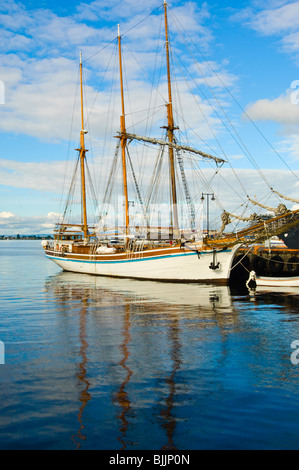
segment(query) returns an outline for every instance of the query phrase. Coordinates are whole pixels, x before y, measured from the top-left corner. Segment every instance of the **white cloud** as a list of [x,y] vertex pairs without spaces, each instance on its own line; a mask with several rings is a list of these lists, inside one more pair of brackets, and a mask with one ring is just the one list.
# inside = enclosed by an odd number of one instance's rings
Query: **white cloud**
[[8,212],[4,211],[0,213],[0,219],[8,219],[14,217],[15,217],[13,213],[12,212]]
[[161,2],[154,0],[149,0],[145,3],[139,3],[133,0],[123,0],[121,4],[121,9],[119,2],[112,2],[109,0],[96,0],[89,3],[82,2],[76,9],[77,11],[76,17],[80,20],[97,21],[104,18],[107,21],[115,21],[116,18],[128,18],[126,17],[131,16],[133,11],[135,17],[141,14],[144,16],[161,5]]
[[207,85],[212,88],[217,88],[221,89],[226,87],[230,89],[236,84],[237,77],[226,70],[228,63],[218,64],[213,61],[205,61],[207,62],[194,64],[190,69],[190,74],[197,78],[195,80],[198,85]]
[[279,38],[280,43],[280,48],[289,54],[295,54],[295,58],[298,59],[299,43],[299,1],[295,1],[291,2],[287,1],[272,0],[264,1],[257,0],[252,2],[250,7],[238,11],[234,10],[231,19],[236,22],[241,22],[245,25],[253,29],[259,33],[266,36],[275,36]]
[[11,213],[10,217],[3,217],[2,214],[4,213],[0,213],[0,235],[17,235],[15,234],[26,235],[51,234],[58,219],[59,214],[52,214],[44,215],[33,217],[25,217],[17,215]]
[[21,3],[17,3],[13,0],[2,0],[0,6],[0,23],[3,27],[16,31],[20,32],[31,26],[34,22],[32,15],[26,9],[25,5]]
[[61,50],[72,46],[74,47],[81,44],[86,44],[90,41],[95,41],[100,39],[99,31],[95,28],[76,22],[72,17],[60,17],[51,12],[45,13],[43,10],[34,14],[35,24],[34,26],[30,28],[30,34],[34,37],[38,38],[39,43],[46,44],[49,48],[53,44]]
[[299,2],[297,1],[276,8],[266,9],[262,11],[258,12],[251,18],[250,23],[251,27],[262,33],[266,35],[270,35],[279,34],[286,32],[293,31],[299,28]]
[[285,154],[289,154],[292,158],[295,161],[299,161],[299,138],[298,134],[291,134],[287,136],[280,142],[279,143],[278,148],[279,152]]
[[0,49],[1,51],[5,50],[9,52],[17,50],[21,52],[26,51],[30,48],[31,43],[31,39],[25,36],[20,34],[16,34],[10,31],[5,31],[5,30],[1,32],[0,43]]
[[47,216],[47,217],[52,219],[53,218],[58,219],[61,215],[61,214],[53,212],[49,212]]
[[284,126],[288,130],[293,127],[298,128],[299,124],[299,105],[294,104],[292,101],[292,97],[291,92],[288,91],[286,94],[282,95],[277,98],[273,99],[263,99],[256,102],[252,104],[247,107],[246,112],[251,119],[257,121],[269,121],[276,122]]
[[298,93],[292,97],[293,91],[288,90],[286,93],[274,99],[263,99],[249,105],[246,110],[246,115],[242,116],[245,121],[248,115],[253,122],[262,121],[272,123],[276,123],[278,127],[277,133],[280,139],[275,145],[277,152],[282,156],[287,157],[291,166],[295,162],[299,162],[299,103],[295,104],[293,100]]
[[[146,108],[148,103],[145,98],[149,96],[149,84],[139,65],[149,72],[154,66],[157,57],[152,51],[156,49],[159,35],[159,29],[162,24],[162,8],[159,17],[154,15],[143,22],[146,14],[162,5],[156,0],[152,0],[146,3],[134,4],[134,18],[131,14],[133,1],[118,2],[96,1],[87,4],[81,3],[74,15],[61,17],[46,9],[26,9],[24,4],[13,2],[4,2],[6,8],[1,7],[0,22],[2,29],[0,44],[3,52],[0,56],[0,78],[6,85],[6,104],[1,109],[0,131],[28,135],[41,139],[68,140],[78,77],[78,49],[83,49],[85,58],[97,52],[116,36],[115,18],[122,18],[122,28],[124,32],[130,30],[130,34],[125,37],[134,53],[135,59],[125,50],[127,60],[126,67],[127,80],[134,78],[130,100],[138,108]],[[101,55],[86,63],[85,70],[87,104],[95,103],[96,95],[98,98],[92,114],[97,117],[97,136],[104,136],[110,95],[104,87],[100,94],[96,92],[110,58],[111,51],[108,47]],[[210,15],[206,4],[200,6],[195,2],[188,2],[184,4],[173,5],[170,10],[174,20],[184,24],[185,28],[195,41],[199,38],[202,46],[207,46],[212,37],[211,30],[204,25]],[[234,83],[234,77],[213,63],[223,81],[228,85]],[[219,87],[220,83],[210,71],[209,81],[212,86]],[[114,71],[114,62],[108,66],[107,77],[112,77]],[[79,112],[78,119],[74,124],[76,129],[80,129]],[[95,21],[93,26],[84,24],[84,20]],[[164,41],[160,38],[160,45],[163,53]],[[184,93],[187,100],[190,92],[186,89]],[[108,24],[109,18],[113,23],[113,30]],[[104,27],[100,22],[104,15],[105,19]],[[165,103],[167,100],[167,90],[165,86]],[[116,127],[113,132],[118,128],[119,118],[117,118]]]
[[[20,188],[24,188],[47,192],[51,192],[61,194],[61,191],[64,185],[64,179],[66,168],[66,162],[42,162],[38,163],[34,162],[22,162],[11,160],[0,159],[0,184]],[[72,178],[70,174],[69,179]]]
[[[40,62],[27,61],[27,64],[22,64],[24,68],[16,71],[16,75],[13,78],[13,70],[10,71],[14,84],[6,80],[6,103],[2,110],[2,117],[0,127],[2,131],[31,135],[42,139],[51,137],[57,140],[66,137],[69,133],[70,126],[66,126],[66,116],[71,116],[74,101],[73,92],[76,86],[74,77],[72,75],[73,64],[66,59],[46,59]],[[25,68],[29,66],[30,73]],[[6,70],[6,74],[10,72]]]
[[245,156],[243,155],[230,155],[230,160],[241,160],[245,158]]
[[275,145],[277,151],[280,155],[289,158],[289,165],[299,161],[299,103],[295,104],[294,99],[298,97],[298,91],[294,92],[293,90],[288,90],[286,93],[274,99],[263,99],[249,105],[246,110],[246,115],[242,116],[245,121],[248,115],[253,122],[263,121],[271,123],[275,123],[278,125],[277,134],[280,139]]

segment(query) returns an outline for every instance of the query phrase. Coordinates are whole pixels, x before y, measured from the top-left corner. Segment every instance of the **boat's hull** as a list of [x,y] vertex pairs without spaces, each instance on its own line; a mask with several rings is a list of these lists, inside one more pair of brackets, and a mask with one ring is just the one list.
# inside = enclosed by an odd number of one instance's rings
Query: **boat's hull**
[[[133,256],[129,254],[125,256],[112,255],[108,256],[90,256],[80,257],[68,253],[63,256],[53,252],[46,252],[46,256],[52,260],[64,270],[72,272],[133,279],[178,282],[203,282],[221,284],[227,284],[229,280],[232,265],[237,247],[231,249],[221,251],[216,254],[212,251],[206,251],[198,253],[191,251],[175,249],[153,250],[149,253],[143,252]],[[217,267],[213,270],[211,267]]]
[[299,277],[283,278],[276,278],[258,277],[257,280],[257,286],[274,287],[299,287]]
[[290,249],[299,249],[299,229],[297,228],[295,228],[288,233],[281,236],[286,246]]

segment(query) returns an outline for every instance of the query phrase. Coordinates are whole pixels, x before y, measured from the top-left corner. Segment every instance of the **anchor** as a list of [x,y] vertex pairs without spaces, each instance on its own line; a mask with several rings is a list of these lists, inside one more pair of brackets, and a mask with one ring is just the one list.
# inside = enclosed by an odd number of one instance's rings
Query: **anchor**
[[212,270],[216,270],[220,268],[220,263],[219,261],[216,265],[217,257],[217,251],[215,250],[213,250],[213,262],[209,264],[211,265],[208,267]]

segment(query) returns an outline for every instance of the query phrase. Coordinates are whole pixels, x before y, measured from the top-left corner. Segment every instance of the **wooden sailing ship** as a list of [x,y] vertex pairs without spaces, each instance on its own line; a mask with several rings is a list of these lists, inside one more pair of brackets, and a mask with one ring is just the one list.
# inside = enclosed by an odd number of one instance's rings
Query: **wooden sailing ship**
[[[168,97],[166,106],[167,112],[166,140],[141,136],[127,132],[123,70],[122,38],[119,30],[117,40],[118,44],[121,102],[120,131],[117,136],[118,146],[121,152],[122,180],[124,204],[124,225],[121,235],[119,227],[116,241],[103,229],[99,232],[96,226],[88,225],[86,179],[86,158],[84,109],[83,102],[83,67],[82,54],[80,58],[81,126],[79,155],[82,211],[81,222],[76,224],[60,221],[55,230],[53,243],[43,242],[46,256],[66,271],[106,276],[176,282],[203,282],[224,284],[228,282],[235,254],[243,243],[257,243],[267,239],[274,235],[284,233],[299,224],[299,211],[289,211],[283,204],[277,209],[272,209],[275,215],[266,221],[254,214],[247,218],[235,216],[225,211],[222,216],[222,228],[211,236],[209,231],[199,238],[194,225],[194,213],[180,156],[180,152],[187,152],[213,162],[217,167],[224,164],[225,160],[188,146],[179,144],[176,135],[177,127],[175,123],[173,108],[173,95],[171,75],[170,48],[168,29],[168,4],[164,0],[165,40]],[[166,149],[169,167],[170,193],[170,217],[171,221],[167,236],[161,237],[162,228],[165,232],[165,224],[160,223],[155,236],[151,236],[147,204],[142,205],[145,223],[134,231],[130,219],[130,205],[127,174],[128,168],[128,143],[136,141]],[[193,224],[186,239],[180,227],[178,208],[177,179],[177,168],[178,164],[182,174],[186,198],[190,208]],[[234,217],[250,225],[239,231],[229,234],[224,231]],[[136,175],[133,173],[138,194],[141,198]],[[254,204],[260,204],[256,201],[250,201]]]

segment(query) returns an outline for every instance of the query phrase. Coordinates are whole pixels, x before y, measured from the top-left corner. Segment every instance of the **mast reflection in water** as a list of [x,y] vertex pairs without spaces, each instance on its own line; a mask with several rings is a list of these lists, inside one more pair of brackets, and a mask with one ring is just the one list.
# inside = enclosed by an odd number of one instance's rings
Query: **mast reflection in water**
[[[131,437],[133,428],[138,427],[145,418],[140,419],[140,412],[144,406],[145,417],[148,411],[144,403],[148,401],[155,410],[154,427],[160,440],[159,448],[168,450],[180,448],[175,444],[175,435],[177,424],[180,420],[176,415],[176,410],[180,403],[180,394],[189,395],[188,387],[177,381],[177,375],[183,363],[182,354],[186,333],[183,331],[190,321],[196,322],[199,314],[202,323],[201,328],[205,328],[205,321],[214,321],[221,326],[221,317],[226,314],[225,324],[236,321],[227,287],[205,287],[200,290],[198,286],[186,285],[182,290],[171,284],[164,284],[102,278],[66,273],[60,273],[48,282],[46,288],[48,293],[54,292],[58,300],[65,308],[69,304],[71,317],[75,314],[79,316],[79,351],[76,377],[81,390],[78,397],[79,403],[78,419],[80,426],[78,431],[71,436],[77,448],[81,448],[84,441],[88,441],[88,431],[90,418],[85,411],[88,405],[94,408],[92,390],[96,390],[100,386],[95,376],[90,377],[89,370],[95,372],[101,382],[107,382],[111,388],[110,400],[114,409],[110,417],[110,426],[114,427],[114,436],[120,444],[119,451],[134,447],[137,441]],[[140,383],[154,379],[158,384],[158,390],[153,387],[142,389],[142,396],[139,396]],[[102,370],[102,361],[98,359],[105,357],[108,374]],[[107,400],[101,405],[110,409]],[[119,385],[115,391],[115,386],[119,381]],[[194,307],[191,311],[190,304]]]
[[[298,417],[299,413],[298,388],[299,368],[291,363],[292,343],[299,339],[299,321],[298,296],[297,292],[259,291],[251,298],[246,290],[232,294],[227,287],[170,284],[111,279],[57,272],[56,267],[42,259],[38,243],[18,241],[2,244],[1,264],[4,275],[0,287],[0,339],[5,345],[5,364],[0,367],[1,390],[0,395],[1,449],[159,450],[226,449],[296,449],[299,445]],[[46,279],[40,275],[48,269]]]
[[73,437],[75,443],[78,438],[77,449],[79,449],[81,445],[81,441],[87,440],[83,431],[85,427],[83,423],[83,416],[84,410],[91,398],[89,391],[90,384],[88,380],[87,375],[88,362],[87,353],[88,345],[86,339],[86,320],[87,304],[87,300],[85,297],[82,301],[82,310],[80,314],[80,344],[81,342],[80,355],[82,359],[79,365],[79,370],[77,374],[79,385],[82,389],[79,400],[81,404],[79,411],[78,418],[80,425],[77,435]]
[[120,348],[123,358],[119,364],[124,370],[125,375],[124,380],[116,394],[114,401],[116,403],[121,407],[121,413],[117,416],[121,423],[120,430],[121,436],[118,438],[122,445],[121,450],[126,450],[126,433],[128,429],[130,412],[132,408],[131,405],[129,395],[126,390],[126,387],[129,382],[131,377],[133,374],[132,370],[128,367],[127,363],[130,355],[129,350],[129,345],[131,340],[130,331],[130,306],[126,303],[125,310],[123,332],[124,340]]
[[175,381],[177,372],[180,368],[181,364],[180,355],[180,350],[181,350],[179,338],[180,329],[178,320],[175,318],[169,328],[168,335],[169,336],[170,352],[172,363],[172,368],[171,373],[167,379],[166,378],[166,383],[169,388],[169,393],[165,401],[165,409],[161,411],[162,425],[166,432],[168,443],[161,448],[164,450],[174,450],[178,448],[174,444],[174,434],[176,426],[176,418],[174,414],[174,410],[176,389],[176,385]]

